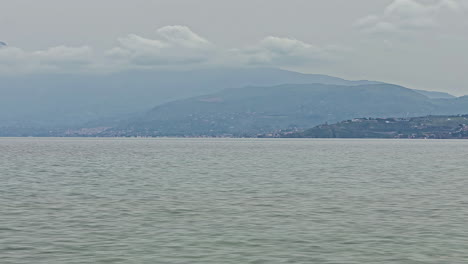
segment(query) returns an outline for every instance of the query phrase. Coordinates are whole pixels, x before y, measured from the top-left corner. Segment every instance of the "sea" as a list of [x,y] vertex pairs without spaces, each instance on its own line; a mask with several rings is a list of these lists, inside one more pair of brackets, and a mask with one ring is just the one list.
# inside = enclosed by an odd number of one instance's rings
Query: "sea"
[[261,264],[291,263],[344,264],[380,263],[405,264],[468,264],[468,140],[269,139],[107,138],[0,138],[0,264],[126,263],[185,264]]

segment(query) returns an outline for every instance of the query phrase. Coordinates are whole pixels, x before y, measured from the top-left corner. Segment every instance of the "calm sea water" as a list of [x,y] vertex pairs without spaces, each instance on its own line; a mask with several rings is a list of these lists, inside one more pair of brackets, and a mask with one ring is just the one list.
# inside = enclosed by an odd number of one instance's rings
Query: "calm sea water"
[[468,141],[325,140],[180,139],[0,139],[0,264],[41,263],[198,263],[202,264],[259,263],[422,263],[447,264],[468,263]]

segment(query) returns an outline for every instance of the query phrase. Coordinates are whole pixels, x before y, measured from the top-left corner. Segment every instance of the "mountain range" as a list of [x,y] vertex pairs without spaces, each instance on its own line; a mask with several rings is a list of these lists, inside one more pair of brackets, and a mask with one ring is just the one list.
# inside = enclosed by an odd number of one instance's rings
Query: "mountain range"
[[224,89],[249,86],[269,86],[290,83],[302,84],[307,83],[317,83],[347,85],[358,85],[375,82],[363,81],[349,81],[331,76],[311,74],[304,74],[276,69],[262,68],[252,68],[250,69],[213,69],[186,71],[128,71],[106,74],[35,74],[16,76],[0,76],[0,124],[12,126],[25,125],[36,127],[68,127],[79,126],[87,122],[106,119],[118,119],[134,113],[143,112],[163,103],[199,95],[220,91]]
[[270,68],[221,68],[186,71],[148,71],[140,70],[103,74],[44,74],[0,77],[0,135],[8,136],[71,135],[126,136],[134,135],[155,136],[246,135],[251,136],[273,130],[307,128],[325,122],[337,122],[349,118],[369,116],[378,117],[400,117],[433,114],[462,114],[468,112],[467,97],[458,98],[446,93],[415,90],[375,81],[351,81],[326,75],[306,74]]
[[350,86],[323,84],[288,84],[269,87],[249,87],[224,90],[220,92],[210,94],[172,102],[158,106],[145,113],[122,122],[103,134],[118,136],[138,135],[145,136],[215,136],[219,135],[250,136],[285,129],[302,129],[328,122],[336,122],[357,117],[404,117],[421,116],[435,114],[456,114],[468,112],[468,97],[447,99],[431,98],[413,90],[396,85],[384,84],[370,84]]

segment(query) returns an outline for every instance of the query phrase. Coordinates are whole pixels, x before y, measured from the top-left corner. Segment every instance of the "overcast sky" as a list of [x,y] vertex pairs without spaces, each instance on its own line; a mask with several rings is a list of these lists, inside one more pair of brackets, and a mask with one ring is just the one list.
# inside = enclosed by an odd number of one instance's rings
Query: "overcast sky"
[[3,0],[0,9],[0,40],[8,45],[0,48],[0,74],[25,74],[56,71],[111,71],[129,68],[166,68],[181,69],[218,66],[254,66],[277,67],[309,73],[321,73],[352,79],[369,79],[389,82],[420,89],[446,91],[459,95],[468,94],[468,0],[235,0],[79,0]]

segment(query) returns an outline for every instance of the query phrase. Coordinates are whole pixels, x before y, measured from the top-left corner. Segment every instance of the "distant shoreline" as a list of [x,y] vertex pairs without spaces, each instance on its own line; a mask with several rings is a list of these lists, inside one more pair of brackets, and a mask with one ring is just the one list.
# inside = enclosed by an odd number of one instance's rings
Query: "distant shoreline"
[[284,138],[274,137],[64,137],[42,136],[30,136],[24,137],[10,136],[0,136],[0,139],[105,139],[110,139],[108,140],[117,139],[122,140],[129,139],[127,140],[158,139],[197,139],[204,140],[202,139],[210,140],[214,139],[225,140],[235,139],[236,140],[240,139],[251,140],[279,140],[277,141],[294,140],[302,141],[311,140],[329,141],[338,140],[366,140],[379,141],[383,140],[388,141],[459,141],[468,140],[468,138],[439,138],[435,139],[413,138],[299,138],[301,137],[294,138],[282,137]]

